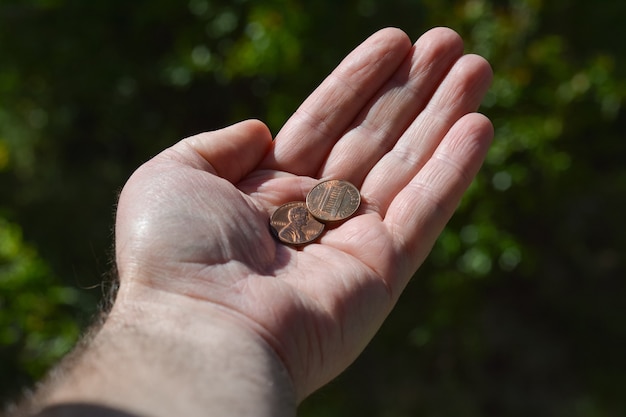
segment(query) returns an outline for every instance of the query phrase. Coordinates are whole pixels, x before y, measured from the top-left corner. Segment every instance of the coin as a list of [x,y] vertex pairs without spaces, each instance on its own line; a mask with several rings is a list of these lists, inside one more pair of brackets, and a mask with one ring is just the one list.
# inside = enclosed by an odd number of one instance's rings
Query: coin
[[273,233],[281,242],[293,245],[300,245],[312,242],[321,234],[325,226],[314,218],[308,210],[304,202],[290,202],[279,207],[272,215],[270,219],[270,226]]
[[357,188],[349,182],[344,180],[328,180],[319,183],[311,189],[306,198],[306,205],[311,214],[320,221],[327,222],[333,222],[347,219],[355,213],[360,204],[360,194]]

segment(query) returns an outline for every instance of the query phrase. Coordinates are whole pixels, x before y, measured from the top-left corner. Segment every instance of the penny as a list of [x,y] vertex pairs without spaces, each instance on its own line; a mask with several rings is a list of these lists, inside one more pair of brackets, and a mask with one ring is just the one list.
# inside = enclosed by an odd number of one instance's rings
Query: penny
[[309,192],[306,198],[306,205],[311,214],[320,221],[327,222],[333,222],[347,219],[355,213],[361,203],[360,194],[357,188],[349,182],[344,180],[328,180],[319,183]]
[[270,226],[273,233],[281,242],[293,245],[302,245],[314,241],[322,232],[325,226],[314,218],[308,210],[304,202],[290,202],[279,207],[272,215],[270,219]]

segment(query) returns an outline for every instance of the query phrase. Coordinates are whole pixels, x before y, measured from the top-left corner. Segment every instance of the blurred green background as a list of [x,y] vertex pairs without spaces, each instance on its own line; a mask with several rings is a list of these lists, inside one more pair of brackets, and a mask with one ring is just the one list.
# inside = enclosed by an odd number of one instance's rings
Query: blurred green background
[[111,266],[112,226],[116,195],[134,168],[180,138],[252,117],[266,121],[274,132],[352,47],[383,26],[399,26],[415,39],[431,26],[451,26],[465,37],[467,51],[482,54],[492,63],[496,78],[481,110],[493,119],[497,138],[483,168],[455,216],[377,337],[351,368],[304,403],[299,414],[306,417],[335,416],[425,417],[524,416],[612,417],[626,415],[626,117],[626,2],[619,0],[574,1],[561,0],[229,0],[0,0],[0,400],[4,405],[39,378],[53,362],[68,351],[97,311]]

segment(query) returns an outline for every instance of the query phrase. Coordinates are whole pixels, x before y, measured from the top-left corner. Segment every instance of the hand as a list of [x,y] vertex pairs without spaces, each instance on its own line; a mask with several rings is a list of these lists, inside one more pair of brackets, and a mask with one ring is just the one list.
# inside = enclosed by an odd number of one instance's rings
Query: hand
[[[368,343],[431,248],[481,164],[494,132],[488,119],[475,112],[491,81],[491,70],[484,58],[464,54],[461,38],[449,29],[438,28],[425,33],[413,46],[403,32],[393,29],[381,30],[352,52],[302,105],[273,140],[267,128],[260,121],[247,121],[224,129],[187,138],[153,158],[136,171],[121,192],[116,219],[116,255],[120,284],[115,304],[102,328],[60,366],[31,409],[74,402],[108,406],[145,416],[192,415],[293,415],[296,403],[341,372]],[[271,213],[282,203],[305,200],[306,194],[320,179],[346,179],[361,189],[362,205],[354,217],[326,231],[317,242],[297,249],[282,244],[272,237],[268,223]]]
[[[185,139],[143,165],[127,183],[120,198],[116,229],[116,254],[121,283],[119,303],[140,303],[158,294],[202,306],[198,322],[228,316],[229,323],[259,337],[275,351],[290,374],[299,400],[334,377],[352,362],[376,332],[445,225],[482,162],[493,134],[489,120],[475,112],[492,79],[488,63],[478,56],[464,55],[461,38],[450,29],[436,28],[423,35],[414,46],[400,30],[386,29],[378,32],[353,51],[292,116],[274,140],[262,122],[250,121]],[[362,205],[356,216],[324,233],[318,242],[297,249],[277,242],[268,229],[268,218],[279,205],[294,200],[304,201],[307,192],[321,179],[346,179],[361,189]]]

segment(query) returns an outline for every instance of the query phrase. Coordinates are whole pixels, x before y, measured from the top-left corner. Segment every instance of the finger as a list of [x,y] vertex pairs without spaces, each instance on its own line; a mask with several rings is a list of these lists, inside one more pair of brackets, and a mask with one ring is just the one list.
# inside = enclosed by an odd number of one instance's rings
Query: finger
[[451,128],[428,161],[412,180],[398,193],[389,206],[384,221],[395,240],[396,252],[403,254],[400,258],[405,260],[404,267],[410,276],[423,261],[440,233],[452,215],[465,191],[480,168],[493,137],[493,128],[489,119],[479,113],[472,113],[463,117]]
[[404,61],[367,106],[363,110],[350,129],[339,142],[335,145],[318,175],[321,178],[341,178],[346,179],[357,185],[361,184],[365,176],[380,158],[389,150],[424,107],[441,81],[454,63],[463,54],[463,41],[457,33],[447,28],[434,28],[420,37]]
[[411,48],[411,43],[406,34],[398,29],[388,28],[380,31],[373,35],[346,57],[342,62],[304,102],[277,135],[273,150],[263,164],[264,168],[284,170],[299,175],[314,176],[337,140],[338,140],[361,110],[401,63]]
[[394,146],[372,169],[363,183],[361,191],[368,210],[375,211],[384,216],[385,211],[398,192],[407,185],[429,159],[450,128],[464,115],[477,109],[491,82],[492,72],[488,63],[481,57],[474,55],[466,55],[459,59],[451,69],[423,110],[406,130]]
[[208,165],[203,168],[233,183],[237,183],[258,165],[271,148],[272,140],[271,134],[266,125],[257,120],[247,120],[219,130],[203,133],[187,138],[170,148],[184,155],[189,155],[190,151],[193,155],[198,156]]

